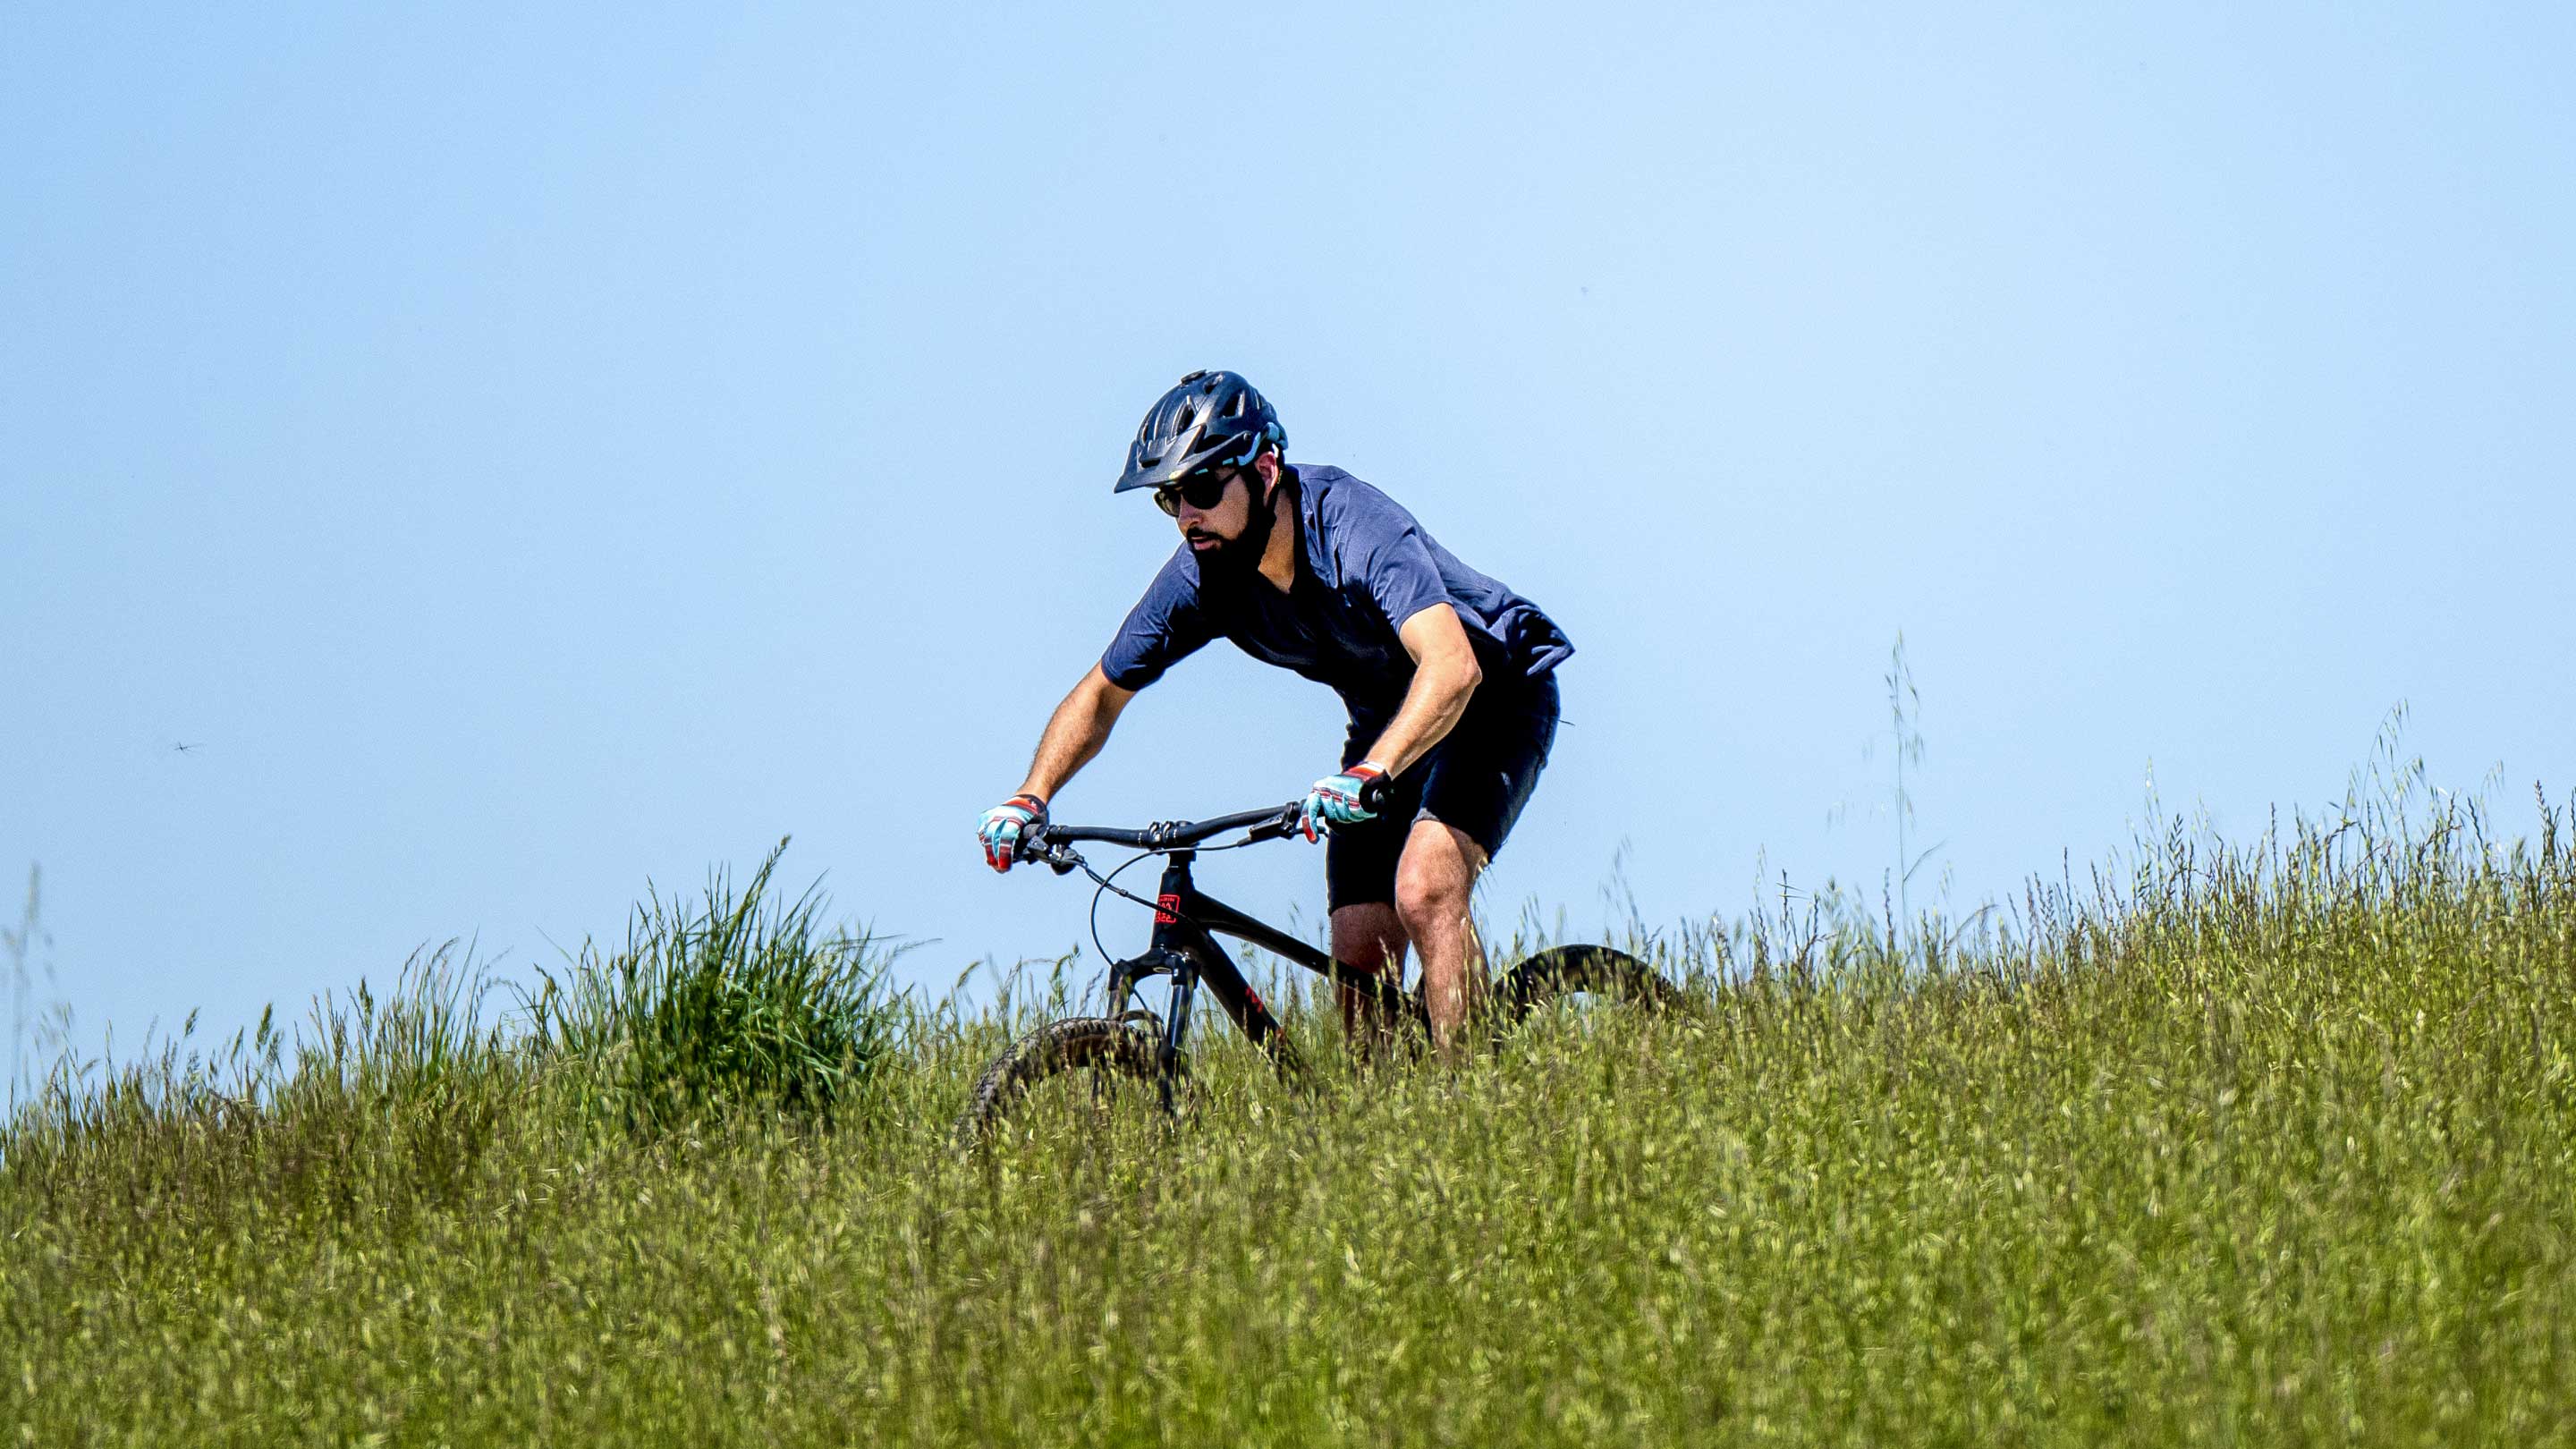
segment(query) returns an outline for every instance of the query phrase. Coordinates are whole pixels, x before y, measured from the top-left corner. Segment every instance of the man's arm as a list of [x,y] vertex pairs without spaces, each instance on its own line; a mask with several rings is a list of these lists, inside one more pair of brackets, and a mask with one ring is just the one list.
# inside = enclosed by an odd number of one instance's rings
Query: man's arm
[[1101,750],[1117,719],[1136,692],[1114,685],[1096,664],[1056,708],[1045,729],[1020,792],[1046,802]]
[[1482,674],[1462,624],[1450,604],[1439,603],[1417,610],[1400,626],[1399,637],[1417,665],[1400,710],[1369,750],[1366,758],[1384,767],[1389,776],[1398,775],[1439,743],[1463,715]]

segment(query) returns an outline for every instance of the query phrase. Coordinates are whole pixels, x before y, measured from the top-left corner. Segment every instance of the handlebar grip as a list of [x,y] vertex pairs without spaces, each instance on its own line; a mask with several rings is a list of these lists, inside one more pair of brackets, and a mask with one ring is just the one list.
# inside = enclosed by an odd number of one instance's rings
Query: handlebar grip
[[1374,813],[1383,805],[1392,787],[1390,778],[1383,776],[1369,778],[1363,783],[1359,798],[1360,804]]

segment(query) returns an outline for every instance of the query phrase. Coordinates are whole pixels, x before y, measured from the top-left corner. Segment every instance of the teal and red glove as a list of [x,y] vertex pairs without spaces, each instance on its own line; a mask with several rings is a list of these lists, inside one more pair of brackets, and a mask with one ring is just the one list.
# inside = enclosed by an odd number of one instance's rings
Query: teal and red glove
[[1300,823],[1305,838],[1311,843],[1331,831],[1332,825],[1357,823],[1375,818],[1375,811],[1362,804],[1363,792],[1368,782],[1385,776],[1385,768],[1372,761],[1362,761],[1337,774],[1317,781],[1306,797],[1301,808]]
[[1014,860],[1021,837],[1032,828],[1047,822],[1047,802],[1033,795],[1022,793],[985,812],[980,821],[978,833],[988,863],[996,872],[1007,872]]

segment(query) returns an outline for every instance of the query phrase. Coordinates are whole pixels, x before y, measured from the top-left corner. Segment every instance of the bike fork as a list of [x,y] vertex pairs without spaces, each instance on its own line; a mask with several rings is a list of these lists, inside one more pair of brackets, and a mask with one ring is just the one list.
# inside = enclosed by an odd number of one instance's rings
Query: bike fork
[[1167,1117],[1177,1117],[1176,1081],[1185,1066],[1184,1048],[1197,981],[1197,970],[1194,964],[1186,964],[1172,973],[1172,984],[1158,1064],[1157,1081],[1161,1104]]
[[1183,1055],[1200,966],[1177,935],[1183,928],[1177,907],[1192,891],[1191,870],[1194,852],[1182,851],[1168,856],[1159,888],[1153,940],[1154,952],[1171,962],[1172,984],[1158,1064],[1157,1081],[1161,1102],[1167,1118],[1177,1118],[1177,1080],[1185,1065]]

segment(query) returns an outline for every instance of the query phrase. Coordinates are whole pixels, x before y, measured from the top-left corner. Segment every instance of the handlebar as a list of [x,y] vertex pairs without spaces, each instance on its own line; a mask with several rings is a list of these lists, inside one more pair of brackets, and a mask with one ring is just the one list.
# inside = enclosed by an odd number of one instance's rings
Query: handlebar
[[[1167,852],[1192,848],[1213,837],[1241,828],[1249,831],[1246,843],[1287,837],[1298,832],[1304,796],[1278,806],[1230,814],[1199,821],[1159,822],[1143,829],[1051,824],[1031,827],[1021,834],[1015,857],[1024,862],[1045,862],[1061,873],[1070,870],[1079,858],[1061,848],[1076,842],[1093,841],[1153,852]],[[1390,785],[1386,778],[1374,778],[1363,784],[1360,803],[1373,810],[1382,805]]]

